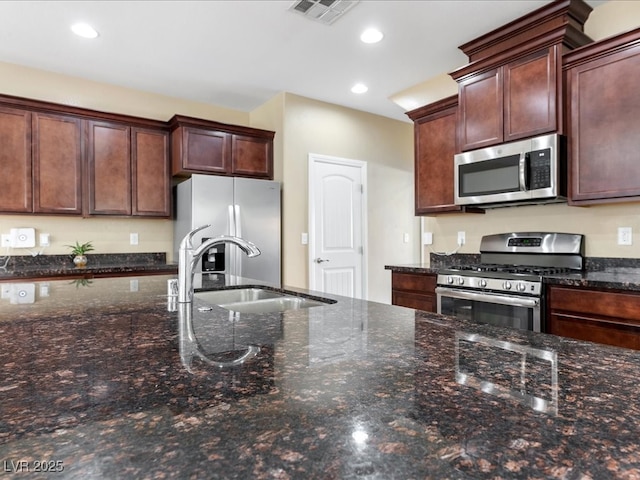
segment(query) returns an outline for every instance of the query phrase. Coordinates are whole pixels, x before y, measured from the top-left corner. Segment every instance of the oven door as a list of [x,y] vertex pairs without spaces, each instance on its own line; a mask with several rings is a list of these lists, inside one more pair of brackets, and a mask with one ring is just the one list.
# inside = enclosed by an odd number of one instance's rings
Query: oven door
[[436,291],[437,299],[437,313],[462,318],[468,320],[500,326],[541,332],[541,318],[540,298],[525,297],[514,295],[505,295],[483,292],[461,290],[442,287],[437,287]]

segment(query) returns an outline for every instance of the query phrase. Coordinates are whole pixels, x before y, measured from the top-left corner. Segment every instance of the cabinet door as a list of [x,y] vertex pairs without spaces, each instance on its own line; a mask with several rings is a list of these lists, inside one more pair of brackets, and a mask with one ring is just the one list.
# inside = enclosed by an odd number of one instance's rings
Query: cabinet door
[[454,167],[453,158],[456,152],[456,140],[457,106],[453,105],[433,114],[417,119],[414,124],[415,168],[415,215],[452,211],[460,211],[462,207],[454,205]]
[[142,216],[170,216],[170,181],[168,155],[168,132],[161,131],[132,128],[132,163],[133,185],[132,193],[133,197],[132,214]]
[[640,196],[640,177],[637,173],[639,164],[640,140],[638,133],[638,121],[640,117],[640,90],[637,85],[640,74],[640,45],[636,45],[622,50],[618,48],[612,54],[601,56],[571,68],[567,72],[567,81],[570,97],[570,187],[569,195],[571,204],[588,204],[615,200],[622,201],[637,200]]
[[557,120],[558,74],[557,47],[553,47],[510,63],[504,66],[504,142],[533,136],[557,130]]
[[88,170],[89,214],[108,214],[131,215],[131,167],[130,144],[130,128],[125,125],[103,122],[89,121],[88,126]]
[[252,137],[234,134],[232,138],[232,147],[231,151],[232,165],[231,171],[233,175],[273,179],[273,143],[271,139]]
[[181,168],[188,171],[207,173],[226,174],[230,172],[230,134],[223,132],[208,130],[186,127],[181,127],[173,132],[181,137],[179,140],[183,150],[177,154],[181,157]]
[[503,142],[503,101],[502,68],[497,68],[481,74],[475,75],[464,80],[459,83],[459,109],[458,136],[461,150],[466,151]]
[[34,207],[33,211],[40,213],[82,214],[81,190],[82,186],[82,152],[81,121],[77,118],[69,116],[53,114],[33,113],[32,118],[33,135],[32,140],[34,186],[33,195]]
[[4,108],[0,108],[0,163],[3,173],[0,177],[0,211],[5,212],[27,213],[32,211],[32,178],[31,133],[31,114],[26,111]]

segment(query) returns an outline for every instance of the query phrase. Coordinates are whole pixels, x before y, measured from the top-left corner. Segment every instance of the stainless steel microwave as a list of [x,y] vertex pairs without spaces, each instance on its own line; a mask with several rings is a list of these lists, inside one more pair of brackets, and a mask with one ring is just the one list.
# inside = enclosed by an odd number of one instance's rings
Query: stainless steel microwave
[[455,204],[486,208],[522,204],[561,202],[566,200],[566,151],[564,137],[556,134],[542,136],[458,154],[454,156]]

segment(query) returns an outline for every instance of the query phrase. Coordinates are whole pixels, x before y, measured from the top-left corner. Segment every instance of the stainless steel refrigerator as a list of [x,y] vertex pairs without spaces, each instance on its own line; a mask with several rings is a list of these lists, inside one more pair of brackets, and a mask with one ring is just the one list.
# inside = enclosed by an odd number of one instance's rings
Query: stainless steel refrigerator
[[256,244],[261,251],[261,255],[250,259],[234,245],[226,244],[214,247],[204,255],[195,272],[219,272],[277,284],[281,284],[281,186],[279,182],[264,180],[204,175],[193,175],[190,179],[184,181],[174,187],[175,212],[174,227],[174,258],[178,259],[177,252],[181,240],[188,232],[197,227],[208,224],[212,226],[195,234],[193,241],[194,247],[199,246],[204,239],[222,235],[231,235],[240,237]]

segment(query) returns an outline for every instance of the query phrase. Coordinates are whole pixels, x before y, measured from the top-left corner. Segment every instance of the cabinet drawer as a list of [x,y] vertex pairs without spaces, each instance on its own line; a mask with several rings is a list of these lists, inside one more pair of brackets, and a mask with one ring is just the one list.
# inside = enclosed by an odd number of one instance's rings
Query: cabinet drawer
[[436,275],[432,274],[415,274],[392,272],[392,290],[401,290],[414,292],[431,293],[435,293],[436,283]]
[[628,293],[557,287],[553,286],[549,288],[549,308],[554,311],[566,311],[593,316],[616,317],[628,323],[640,325],[640,294]]
[[552,313],[549,320],[549,333],[571,338],[638,350],[640,347],[640,325],[633,325],[619,321],[609,320],[568,314]]
[[393,290],[392,293],[392,304],[430,312],[435,312],[436,310],[435,296],[431,295],[424,295],[412,294],[400,291]]

